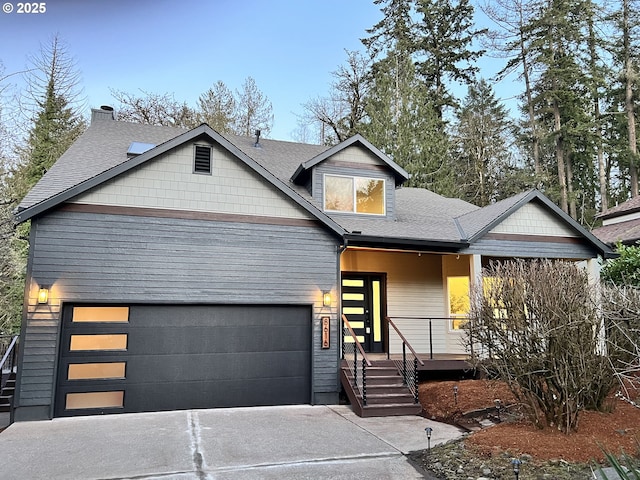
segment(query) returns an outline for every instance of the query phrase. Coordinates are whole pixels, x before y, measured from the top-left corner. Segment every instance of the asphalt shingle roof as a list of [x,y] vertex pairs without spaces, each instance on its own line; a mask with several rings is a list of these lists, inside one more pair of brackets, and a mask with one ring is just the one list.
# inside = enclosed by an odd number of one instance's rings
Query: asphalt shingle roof
[[[446,198],[424,189],[400,187],[396,191],[395,219],[391,220],[373,216],[358,216],[323,212],[318,200],[313,199],[305,187],[292,183],[291,178],[301,164],[326,153],[330,147],[264,139],[260,139],[260,147],[255,147],[255,138],[223,134],[224,139],[239,151],[238,155],[244,155],[275,177],[282,184],[277,188],[290,189],[294,199],[302,204],[310,204],[309,209],[322,221],[346,232],[357,232],[370,237],[390,239],[409,239],[417,241],[465,243],[484,233],[514,209],[533,192],[525,192],[500,202],[481,208],[459,199]],[[18,207],[18,212],[28,209],[34,213],[41,212],[66,198],[71,198],[84,188],[97,184],[113,169],[113,175],[126,170],[128,161],[131,167],[148,160],[143,155],[129,159],[126,153],[132,141],[157,145],[159,152],[175,146],[176,136],[197,134],[197,129],[190,131],[173,127],[162,127],[115,121],[110,119],[96,119],[84,133],[29,192]],[[216,135],[204,125],[199,131]],[[147,158],[153,158],[154,152],[150,151]]]
[[629,200],[609,209],[605,212],[599,215],[599,217],[605,219],[619,216],[637,211],[640,211],[640,196],[632,198]]
[[592,233],[603,242],[609,245],[614,245],[619,242],[630,244],[637,242],[640,238],[640,219],[635,219],[593,229]]

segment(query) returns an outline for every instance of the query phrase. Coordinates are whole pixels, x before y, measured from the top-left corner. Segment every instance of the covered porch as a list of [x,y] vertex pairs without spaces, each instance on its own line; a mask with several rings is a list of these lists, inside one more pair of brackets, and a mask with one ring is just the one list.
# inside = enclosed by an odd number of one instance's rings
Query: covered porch
[[466,334],[462,328],[468,311],[471,280],[481,267],[481,259],[472,255],[465,255],[350,247],[341,253],[341,311],[353,330],[353,335],[346,332],[342,341],[352,344],[355,336],[370,359],[396,359],[402,357],[403,345],[410,345],[420,360],[418,370],[467,370],[473,367],[466,361],[471,353],[466,346]]

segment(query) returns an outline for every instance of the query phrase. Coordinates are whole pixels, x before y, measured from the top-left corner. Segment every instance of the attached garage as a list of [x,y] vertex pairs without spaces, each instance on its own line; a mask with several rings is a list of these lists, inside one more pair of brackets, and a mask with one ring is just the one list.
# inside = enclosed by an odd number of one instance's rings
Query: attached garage
[[311,307],[306,305],[88,305],[64,305],[55,409],[55,416],[241,406],[302,404],[311,403]]

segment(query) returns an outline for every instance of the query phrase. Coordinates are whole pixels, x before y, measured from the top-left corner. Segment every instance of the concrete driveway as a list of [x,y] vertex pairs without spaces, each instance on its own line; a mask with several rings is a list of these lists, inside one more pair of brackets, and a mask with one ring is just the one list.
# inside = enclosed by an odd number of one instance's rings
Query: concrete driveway
[[433,427],[432,446],[462,436],[455,427],[416,417],[361,418],[354,415],[348,406],[285,406],[181,411],[69,418],[14,424],[0,434],[0,449],[3,453],[2,478],[7,479],[205,479],[355,479],[410,479],[425,478],[406,461],[403,453],[428,448],[424,428]]

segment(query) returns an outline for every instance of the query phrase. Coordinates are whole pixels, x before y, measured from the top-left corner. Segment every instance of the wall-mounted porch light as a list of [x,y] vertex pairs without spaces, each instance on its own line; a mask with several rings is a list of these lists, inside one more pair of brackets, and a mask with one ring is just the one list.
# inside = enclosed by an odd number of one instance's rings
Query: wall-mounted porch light
[[331,306],[331,295],[330,291],[323,291],[323,306],[327,307],[330,306]]
[[38,296],[37,300],[39,304],[46,304],[48,303],[49,295],[49,287],[47,286],[41,285],[38,292]]

